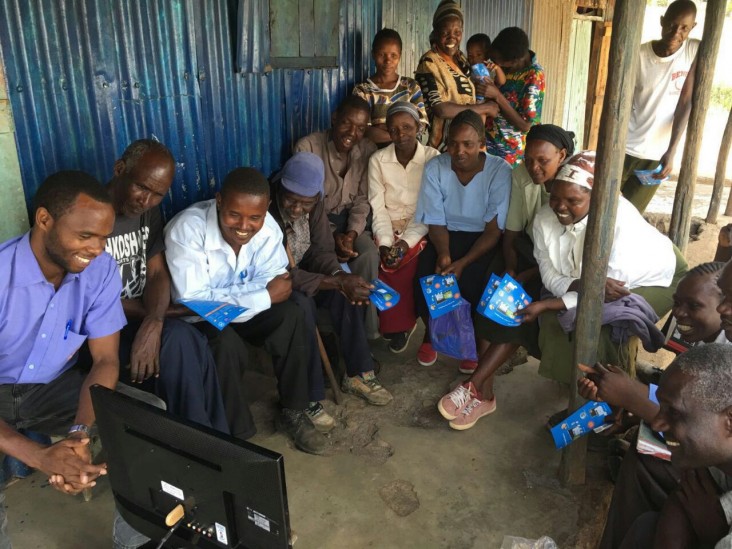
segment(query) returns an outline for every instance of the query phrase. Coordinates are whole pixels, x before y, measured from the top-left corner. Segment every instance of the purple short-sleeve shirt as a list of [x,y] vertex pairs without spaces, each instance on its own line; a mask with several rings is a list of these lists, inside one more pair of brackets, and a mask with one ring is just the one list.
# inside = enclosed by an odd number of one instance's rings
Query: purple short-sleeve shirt
[[46,280],[31,249],[29,240],[30,232],[0,244],[0,384],[33,383],[49,383],[75,363],[77,351],[86,339],[95,339],[118,332],[126,323],[120,297],[122,287],[118,268],[114,259],[105,252],[93,260],[82,273],[68,273],[57,290]]

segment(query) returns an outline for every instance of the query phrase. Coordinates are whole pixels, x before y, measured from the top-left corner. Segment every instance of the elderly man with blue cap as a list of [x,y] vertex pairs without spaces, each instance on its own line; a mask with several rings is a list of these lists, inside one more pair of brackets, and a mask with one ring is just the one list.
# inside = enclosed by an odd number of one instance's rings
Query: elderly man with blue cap
[[386,405],[394,398],[379,382],[376,377],[363,323],[363,315],[356,307],[368,304],[371,284],[357,275],[343,272],[336,256],[334,243],[323,201],[324,166],[319,156],[309,152],[297,152],[272,180],[270,213],[279,224],[284,236],[284,243],[290,256],[293,293],[290,298],[304,309],[310,342],[310,405],[308,416],[317,430],[328,433],[336,424],[319,402],[325,398],[322,366],[317,343],[316,328],[317,308],[325,308],[330,314],[344,352],[347,374],[343,379],[342,390],[358,396],[375,405]]

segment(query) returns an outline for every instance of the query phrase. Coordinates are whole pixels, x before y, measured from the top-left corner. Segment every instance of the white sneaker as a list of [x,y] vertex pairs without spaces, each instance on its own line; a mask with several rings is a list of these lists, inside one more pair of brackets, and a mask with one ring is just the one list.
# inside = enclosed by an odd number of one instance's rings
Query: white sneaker
[[336,425],[335,420],[324,408],[320,402],[312,402],[306,410],[306,414],[316,430],[321,433],[329,433]]

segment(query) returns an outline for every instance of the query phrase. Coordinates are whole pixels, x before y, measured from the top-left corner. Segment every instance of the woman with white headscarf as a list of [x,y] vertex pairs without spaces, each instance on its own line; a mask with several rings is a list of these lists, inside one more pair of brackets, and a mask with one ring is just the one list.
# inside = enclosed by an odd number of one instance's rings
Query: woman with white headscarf
[[[540,317],[540,329],[539,344],[542,356],[539,374],[566,383],[570,382],[572,363],[572,332],[566,334],[558,322],[557,313],[574,309],[577,305],[587,220],[594,177],[595,152],[585,151],[574,156],[560,169],[551,186],[549,203],[536,215],[533,228],[534,252],[539,266],[543,287],[554,297],[532,303],[523,314],[528,319]],[[632,293],[644,298],[660,318],[671,310],[675,286],[688,269],[685,259],[670,240],[647,222],[628,201],[620,196],[604,293],[604,302],[612,302]],[[604,327],[598,346],[598,360],[626,366],[633,357],[627,357],[627,348],[610,341],[608,327]]]

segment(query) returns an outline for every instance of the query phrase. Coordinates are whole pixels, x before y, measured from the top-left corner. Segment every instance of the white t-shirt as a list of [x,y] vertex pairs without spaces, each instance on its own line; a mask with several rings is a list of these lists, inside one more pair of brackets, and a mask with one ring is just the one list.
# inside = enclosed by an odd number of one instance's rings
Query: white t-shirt
[[690,68],[695,58],[699,45],[699,40],[687,39],[677,52],[667,57],[658,57],[654,52],[650,41],[640,47],[640,58],[634,92],[632,109],[629,122],[626,149],[626,153],[637,158],[659,160],[668,148],[671,132],[674,112],[683,86]]

